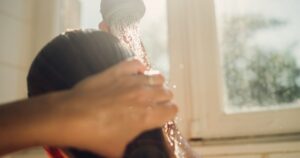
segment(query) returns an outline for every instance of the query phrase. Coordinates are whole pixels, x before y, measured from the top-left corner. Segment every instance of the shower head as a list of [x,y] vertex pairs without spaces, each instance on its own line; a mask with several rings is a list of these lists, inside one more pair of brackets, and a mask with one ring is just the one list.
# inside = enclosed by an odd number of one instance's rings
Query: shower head
[[132,22],[136,22],[138,21],[144,16],[146,8],[145,7],[143,0],[102,0],[101,3],[101,13],[104,20],[106,22],[109,24],[110,24],[114,21],[118,21],[124,19],[131,20]]

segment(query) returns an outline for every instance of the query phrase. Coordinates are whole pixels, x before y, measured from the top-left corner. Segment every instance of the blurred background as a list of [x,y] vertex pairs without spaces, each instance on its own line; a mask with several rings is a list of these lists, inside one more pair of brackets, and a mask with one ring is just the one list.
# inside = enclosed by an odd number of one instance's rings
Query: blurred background
[[[193,0],[144,0],[147,8],[147,12],[141,23],[142,38],[154,69],[159,69],[168,78],[170,86],[175,94],[175,100],[180,104],[180,112],[176,120],[184,136],[189,139],[195,150],[205,158],[300,158],[300,21],[299,16],[300,0]],[[100,9],[100,0],[0,0],[0,104],[27,97],[26,76],[31,63],[39,51],[49,40],[68,29],[87,28],[97,29],[101,20]],[[33,149],[6,156],[5,158],[39,158],[47,157],[41,149]]]
[[[25,77],[32,60],[43,46],[53,38],[68,29],[89,28],[98,29],[98,25],[102,19],[100,12],[100,4],[101,0],[51,0],[50,2],[37,0],[0,0],[1,19],[0,26],[2,36],[1,39],[0,57],[1,63],[1,87],[6,90],[0,92],[0,102],[2,103],[20,98],[26,97],[26,92]],[[142,32],[146,47],[149,52],[156,52],[149,55],[152,60],[155,61],[154,66],[159,68],[166,74],[168,74],[169,64],[167,54],[167,40],[166,1],[158,1],[154,3],[148,0],[145,0],[148,10],[142,23]]]

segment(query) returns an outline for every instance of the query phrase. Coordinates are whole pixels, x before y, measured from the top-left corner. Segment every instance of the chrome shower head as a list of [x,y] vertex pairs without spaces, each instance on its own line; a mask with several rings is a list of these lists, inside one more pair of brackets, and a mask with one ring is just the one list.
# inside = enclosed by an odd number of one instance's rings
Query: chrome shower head
[[101,13],[104,20],[106,22],[109,24],[110,24],[114,21],[116,21],[124,19],[130,20],[132,20],[127,22],[136,22],[138,21],[144,16],[146,8],[144,3],[143,0],[102,0],[101,3]]

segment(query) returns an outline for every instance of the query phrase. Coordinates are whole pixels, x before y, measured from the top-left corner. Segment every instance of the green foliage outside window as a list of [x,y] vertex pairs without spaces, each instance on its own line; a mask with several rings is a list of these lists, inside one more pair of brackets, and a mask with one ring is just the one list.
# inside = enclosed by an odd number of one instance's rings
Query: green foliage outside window
[[282,27],[284,27],[288,23],[277,19],[266,19],[257,15],[252,16],[232,17],[224,20],[223,26],[222,43],[221,48],[223,55],[223,63],[226,87],[227,87],[227,95],[231,105],[238,106],[251,106],[256,105],[260,106],[283,105],[295,102],[300,99],[300,69],[297,64],[297,60],[293,53],[294,44],[293,44],[283,50],[267,49],[251,43],[252,38],[261,31]]

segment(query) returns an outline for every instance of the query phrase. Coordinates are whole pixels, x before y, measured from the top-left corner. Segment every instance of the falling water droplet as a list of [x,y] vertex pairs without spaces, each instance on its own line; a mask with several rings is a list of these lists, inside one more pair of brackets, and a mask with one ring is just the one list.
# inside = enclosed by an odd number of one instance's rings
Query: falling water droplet
[[166,81],[165,84],[168,88],[170,84],[170,81]]
[[150,64],[149,64],[147,55],[144,48],[140,37],[139,22],[140,21],[132,22],[133,20],[129,16],[128,19],[119,19],[111,22],[111,30],[112,34],[116,36],[121,42],[121,44],[133,52],[136,57],[142,62],[150,69]]
[[174,134],[174,130],[171,130],[170,133],[172,136]]
[[[151,69],[146,52],[144,48],[140,37],[139,22],[137,21],[133,22],[135,17],[128,17],[128,19],[115,19],[117,20],[111,22],[110,25],[111,33],[117,37],[122,45],[133,52],[136,57],[147,66],[148,69]],[[179,131],[177,133],[177,130],[173,121],[169,121],[165,126],[164,125],[163,132],[165,132],[167,136],[166,137],[168,142],[171,147],[175,148],[175,152],[178,158],[184,158],[186,157],[185,153],[180,147],[182,143],[181,143],[183,139]],[[184,69],[184,64],[180,64],[178,69]],[[177,87],[176,85],[172,85],[171,88],[176,89]],[[152,109],[152,107],[148,107],[147,110]],[[167,85],[171,85],[168,81]]]

